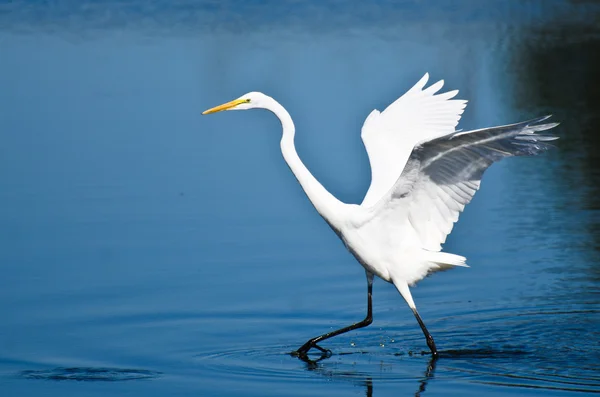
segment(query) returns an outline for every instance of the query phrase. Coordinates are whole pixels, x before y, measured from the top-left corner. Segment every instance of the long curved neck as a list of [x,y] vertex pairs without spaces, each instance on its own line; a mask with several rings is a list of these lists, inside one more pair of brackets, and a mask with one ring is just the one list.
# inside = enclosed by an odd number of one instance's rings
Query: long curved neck
[[295,127],[291,117],[284,107],[270,97],[270,102],[265,108],[271,111],[280,119],[283,129],[283,133],[280,145],[284,159],[300,184],[307,196],[321,216],[334,228],[338,217],[340,208],[343,204],[324,188],[305,166],[300,159],[296,151],[294,142],[295,132]]

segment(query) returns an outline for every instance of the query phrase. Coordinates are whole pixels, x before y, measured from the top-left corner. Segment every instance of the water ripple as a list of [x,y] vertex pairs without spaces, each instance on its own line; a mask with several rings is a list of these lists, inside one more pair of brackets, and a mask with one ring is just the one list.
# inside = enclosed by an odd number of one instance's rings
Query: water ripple
[[[578,346],[577,336],[588,325],[574,320],[582,314],[588,316],[598,311],[574,308],[570,311],[549,305],[542,307],[507,306],[476,310],[446,317],[435,326],[439,345],[448,347],[439,351],[439,359],[432,361],[429,353],[421,350],[424,343],[422,335],[407,324],[397,328],[390,324],[366,330],[344,337],[330,339],[325,345],[334,352],[328,356],[315,353],[303,360],[290,356],[293,346],[277,346],[257,345],[227,348],[221,351],[209,351],[195,354],[194,359],[201,367],[203,372],[227,373],[231,376],[266,380],[281,379],[285,380],[304,379],[317,375],[330,380],[342,380],[368,386],[371,391],[379,382],[413,384],[421,393],[428,383],[441,379],[475,384],[563,391],[600,393],[600,377],[594,367],[594,358]],[[478,324],[478,327],[465,328],[465,324]]]
[[161,372],[139,369],[132,369],[92,367],[57,367],[57,368],[46,370],[29,370],[21,371],[19,375],[23,378],[28,379],[66,381],[92,381],[109,382],[148,379],[156,378],[160,376]]

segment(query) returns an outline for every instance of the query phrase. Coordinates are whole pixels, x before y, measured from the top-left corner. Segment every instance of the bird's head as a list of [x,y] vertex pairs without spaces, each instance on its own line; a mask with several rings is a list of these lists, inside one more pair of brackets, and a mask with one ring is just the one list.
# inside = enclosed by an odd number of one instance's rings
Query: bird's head
[[204,115],[218,112],[226,110],[245,110],[255,108],[264,108],[269,99],[272,99],[265,94],[258,92],[250,92],[243,95],[237,99],[231,101],[207,110],[202,113]]

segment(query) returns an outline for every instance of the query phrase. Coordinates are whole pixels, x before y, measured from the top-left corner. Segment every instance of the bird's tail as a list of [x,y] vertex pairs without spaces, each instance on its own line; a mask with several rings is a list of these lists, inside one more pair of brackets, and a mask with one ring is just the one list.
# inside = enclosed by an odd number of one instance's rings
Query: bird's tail
[[466,258],[462,256],[454,254],[443,252],[437,252],[424,250],[426,260],[434,263],[440,266],[440,270],[444,270],[451,267],[456,266],[469,267],[466,263]]

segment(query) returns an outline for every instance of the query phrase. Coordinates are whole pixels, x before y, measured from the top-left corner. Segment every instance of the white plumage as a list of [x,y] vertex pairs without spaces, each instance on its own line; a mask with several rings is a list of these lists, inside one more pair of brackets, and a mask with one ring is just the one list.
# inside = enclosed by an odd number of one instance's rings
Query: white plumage
[[295,128],[290,115],[277,101],[261,93],[252,92],[226,104],[207,110],[204,114],[227,110],[241,110],[253,108],[266,108],[279,117],[283,128],[281,147],[284,158],[318,212],[324,218],[366,270],[368,285],[368,312],[365,320],[309,340],[295,352],[303,358],[312,347],[325,351],[316,343],[344,332],[369,325],[372,321],[372,283],[374,275],[394,284],[412,310],[424,333],[433,355],[437,356],[436,346],[416,309],[409,287],[432,272],[457,266],[466,266],[466,257],[440,251],[442,246],[462,211],[479,188],[483,173],[491,164],[506,157],[538,154],[550,148],[548,142],[558,137],[538,133],[555,127],[557,123],[539,124],[550,116],[511,125],[461,132],[454,131],[466,106],[466,101],[453,99],[459,91],[453,91],[437,94],[443,85],[443,80],[425,88],[428,78],[427,73],[419,82],[382,112],[375,110],[368,116],[362,128],[362,138],[369,156],[372,180],[363,202],[359,205],[342,203],[330,194],[309,172],[299,158],[294,147]]
[[425,74],[422,79],[403,95],[390,105],[382,112],[375,110],[368,116],[362,128],[361,135],[368,154],[371,167],[371,184],[361,205],[368,206],[373,204],[387,192],[397,180],[414,147],[419,143],[454,132],[466,105],[467,100],[451,100],[458,94],[458,90],[450,91],[439,95],[435,95],[443,86],[443,79],[424,90],[429,75]]

